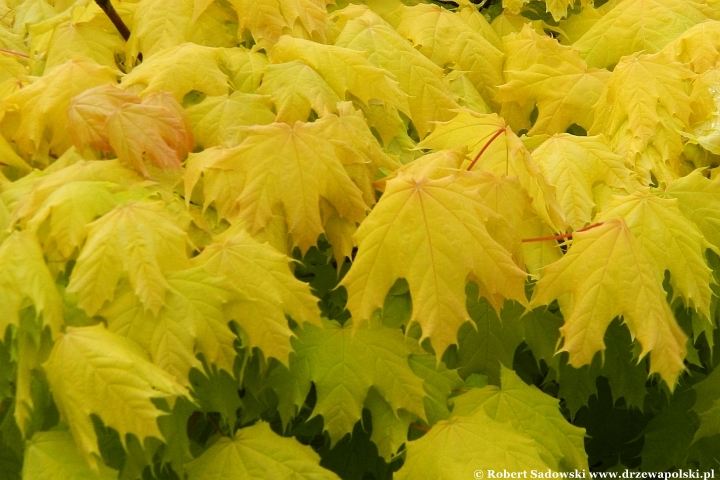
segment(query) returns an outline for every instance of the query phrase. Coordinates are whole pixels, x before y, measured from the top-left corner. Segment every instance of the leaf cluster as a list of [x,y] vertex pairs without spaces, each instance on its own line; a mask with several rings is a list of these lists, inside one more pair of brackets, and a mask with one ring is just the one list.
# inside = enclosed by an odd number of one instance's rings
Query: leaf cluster
[[720,5],[706,0],[506,1],[335,0],[0,0],[0,477],[11,479],[195,480],[233,478],[462,478],[480,470],[555,472],[717,470],[720,460],[720,337],[718,310],[720,255]]

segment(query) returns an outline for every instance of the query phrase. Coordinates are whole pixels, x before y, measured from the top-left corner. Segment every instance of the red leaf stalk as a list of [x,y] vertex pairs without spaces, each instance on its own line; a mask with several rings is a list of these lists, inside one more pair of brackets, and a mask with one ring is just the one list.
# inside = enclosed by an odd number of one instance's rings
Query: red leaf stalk
[[525,239],[521,239],[523,243],[532,242],[537,242],[554,240],[558,240],[566,238],[571,238],[574,233],[586,231],[599,226],[603,224],[603,222],[599,222],[588,226],[581,229],[576,232],[557,235],[553,236],[539,237]]
[[490,145],[501,133],[505,132],[505,129],[500,129],[488,140],[475,157],[469,166],[468,165],[467,171],[471,170],[477,162],[481,156]]

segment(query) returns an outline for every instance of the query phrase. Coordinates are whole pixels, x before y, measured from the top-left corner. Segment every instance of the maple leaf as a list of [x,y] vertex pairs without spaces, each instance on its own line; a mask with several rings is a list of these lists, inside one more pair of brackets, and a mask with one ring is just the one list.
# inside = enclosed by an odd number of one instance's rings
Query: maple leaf
[[[78,156],[70,165],[62,165],[59,160],[50,167],[41,172],[37,170],[32,174],[19,179],[0,191],[1,195],[12,209],[11,222],[26,226],[26,222],[31,220],[48,200],[53,195],[64,186],[76,182],[95,182],[98,186],[103,185],[111,189],[113,184],[129,190],[147,185],[145,180],[135,172],[124,167],[116,160],[112,160],[100,162],[94,161],[84,161]],[[83,216],[84,212],[75,212],[76,215]],[[58,197],[64,196],[58,192]],[[99,204],[105,203],[100,199]]]
[[475,25],[471,26],[461,15],[450,11],[437,5],[429,4],[419,4],[414,6],[401,8],[396,28],[399,34],[407,39],[424,55],[443,69],[452,64],[458,70],[464,72],[471,84],[475,87],[486,102],[491,103],[496,92],[497,86],[503,83],[502,70],[504,55],[500,48],[487,39],[484,32]]
[[335,474],[319,466],[319,455],[313,451],[311,447],[304,445],[293,439],[279,436],[272,431],[268,423],[259,422],[252,426],[240,429],[231,437],[223,437],[199,456],[184,466],[189,480],[226,479],[230,475],[238,475],[249,478],[284,478],[296,480],[306,479],[319,480],[331,480],[339,478]]
[[[212,276],[227,278],[238,295],[231,297],[227,309],[227,318],[233,318],[247,335],[249,348],[258,347],[266,357],[274,357],[286,364],[291,349],[290,340],[292,333],[288,325],[286,314],[299,324],[309,323],[319,324],[320,320],[316,297],[311,294],[309,286],[294,278],[287,263],[291,260],[268,245],[258,243],[243,228],[220,236],[199,255],[193,258],[193,266],[203,266]],[[218,347],[212,347],[213,339],[208,335],[221,328],[216,324],[223,322],[214,317],[215,326],[209,322],[198,322],[196,329],[208,328],[207,339],[201,338],[216,352]],[[176,314],[181,314],[182,308],[176,306]],[[211,358],[216,358],[220,354],[214,353]],[[223,366],[233,366],[226,361]]]
[[134,88],[139,90],[140,97],[156,92],[165,91],[171,92],[178,102],[182,102],[184,96],[193,90],[212,96],[228,94],[228,78],[219,66],[222,50],[190,43],[184,43],[161,51],[146,59],[129,73],[123,77],[120,86],[124,89]]
[[[574,0],[545,0],[546,12],[550,13],[555,21],[560,21],[562,18],[567,16],[567,9],[574,6],[575,2]],[[522,10],[524,6],[530,2],[530,0],[503,0],[502,4],[504,9],[513,14],[519,14]],[[589,0],[581,0],[580,7],[585,7],[592,2]]]
[[156,316],[147,311],[142,303],[126,283],[121,286],[112,302],[97,313],[106,319],[109,330],[129,338],[145,349],[154,363],[175,376],[178,382],[189,388],[190,384],[188,377],[192,367],[202,370],[202,365],[195,357],[196,353],[202,353],[208,364],[215,365],[232,373],[236,353],[233,344],[237,337],[227,325],[231,318],[223,310],[232,297],[232,288],[224,278],[211,276],[203,267],[196,267],[192,269],[168,273],[169,288],[166,302]]
[[510,130],[502,118],[495,114],[483,115],[464,109],[451,121],[438,124],[435,131],[418,144],[417,148],[438,150],[455,148],[466,146],[471,157],[475,158],[482,152],[474,168],[487,171],[498,177],[505,175],[517,175],[521,185],[533,200],[533,207],[540,218],[555,230],[560,230],[564,224],[560,207],[557,203],[554,189],[547,181],[523,144]]
[[422,338],[430,338],[436,352],[440,355],[451,345],[457,343],[457,332],[461,325],[470,319],[465,307],[465,285],[468,275],[472,273],[482,282],[490,295],[525,302],[524,287],[525,274],[513,261],[509,252],[494,240],[486,229],[485,224],[492,215],[477,197],[468,182],[459,185],[454,174],[438,179],[432,179],[419,173],[402,173],[388,182],[382,198],[357,231],[358,252],[350,270],[341,283],[348,291],[348,308],[359,326],[362,320],[369,318],[375,309],[382,307],[386,293],[398,278],[406,278],[414,304],[410,323],[418,323],[422,328]]
[[130,58],[135,59],[141,51],[146,59],[163,50],[174,47],[181,43],[190,40],[189,30],[196,19],[192,16],[195,0],[141,0],[138,4],[133,15],[133,22],[127,48]]
[[397,82],[391,79],[388,71],[376,67],[368,60],[367,55],[355,50],[329,45],[325,45],[288,36],[282,36],[270,51],[269,58],[274,63],[289,62],[295,60],[301,60],[319,73],[341,99],[345,99],[347,93],[352,94],[367,105],[379,101],[390,107],[394,107],[401,111],[409,113],[406,96],[399,88]]
[[595,122],[588,132],[592,135],[602,133],[608,138],[614,151],[628,158],[635,166],[636,171],[648,183],[651,172],[659,182],[669,183],[680,175],[679,157],[683,151],[681,132],[688,125],[690,116],[689,79],[693,77],[693,73],[661,54],[628,56],[623,58],[615,68],[595,107]]
[[488,386],[470,391],[453,399],[455,406],[449,419],[439,421],[422,438],[407,443],[407,455],[405,463],[396,476],[401,479],[409,479],[421,477],[452,478],[470,470],[522,471],[526,470],[587,471],[588,467],[583,445],[584,430],[569,424],[559,411],[557,400],[524,383],[513,371],[503,367],[501,381],[502,387]]
[[189,121],[191,125],[195,143],[205,149],[214,146],[232,147],[238,145],[246,135],[243,127],[255,125],[264,125],[272,123],[275,119],[275,115],[270,108],[270,99],[265,96],[237,91],[228,96],[207,97],[198,104],[190,106],[186,109]]
[[442,80],[442,69],[433,63],[414,48],[389,25],[370,11],[366,11],[364,14],[347,22],[334,43],[338,46],[366,52],[371,63],[390,72],[399,83],[400,89],[408,95],[410,115],[421,139],[433,130],[434,122],[450,120],[455,114],[452,110],[460,108],[449,89]]
[[528,385],[512,370],[502,365],[500,383],[502,387],[490,386],[479,389],[471,389],[468,393],[453,400],[453,414],[462,415],[471,415],[480,409],[484,410],[490,418],[497,422],[509,422],[519,431],[531,438],[537,443],[540,456],[554,469],[565,471],[578,470],[588,472],[587,456],[584,450],[585,429],[570,424],[560,411],[558,400],[546,394],[533,385]]
[[277,42],[283,34],[291,33],[295,36],[325,43],[329,32],[330,26],[326,5],[335,3],[332,0],[272,0],[230,0],[231,4],[238,14],[239,25],[240,29],[248,29],[251,33],[254,40],[263,48],[267,49]]
[[88,90],[74,98],[68,110],[68,128],[77,148],[82,151],[86,143],[95,148],[105,151],[114,151],[121,161],[128,164],[148,178],[149,173],[143,160],[144,153],[150,161],[163,168],[180,168],[180,162],[193,146],[191,126],[185,110],[167,92],[151,93],[142,100],[136,96],[121,90],[111,85],[107,85]]
[[66,332],[56,341],[48,360],[44,365],[53,398],[62,418],[69,426],[76,444],[92,467],[98,465],[95,455],[100,456],[97,438],[90,415],[95,413],[106,426],[116,429],[124,447],[126,434],[132,433],[141,440],[150,436],[163,440],[156,419],[164,413],[152,403],[151,399],[164,399],[171,401],[180,396],[189,397],[189,393],[167,373],[151,363],[144,352],[133,342],[107,330],[101,325],[87,327],[67,327]]
[[[280,123],[249,128],[245,140],[236,147],[221,150],[212,148],[189,157],[185,177],[185,192],[191,192],[202,174],[205,208],[213,202],[221,217],[233,220],[243,220],[252,235],[266,228],[271,219],[274,205],[282,205],[288,230],[297,246],[304,252],[317,242],[317,238],[324,230],[320,207],[321,199],[327,201],[340,216],[352,222],[359,222],[364,218],[367,207],[358,188],[346,173],[336,148],[323,134],[325,129],[339,119],[335,116],[329,116],[312,123],[296,122],[293,127]],[[358,155],[351,161],[360,163],[364,160]]]
[[[486,228],[494,239],[513,255],[513,260],[522,269],[526,268],[532,274],[537,274],[545,266],[560,258],[561,252],[556,245],[546,242],[521,242],[526,238],[531,238],[552,236],[552,231],[535,213],[532,208],[532,199],[521,186],[517,177],[495,176],[487,172],[478,172],[478,175],[468,175],[460,178],[459,182],[471,188],[476,188],[478,199],[498,216],[487,220]],[[493,305],[498,309],[502,306],[502,302]]]
[[58,258],[69,259],[75,250],[81,247],[86,237],[87,231],[85,227],[94,220],[113,209],[118,203],[113,194],[119,185],[109,183],[84,181],[69,183],[60,187],[47,197],[43,203],[34,211],[28,212],[28,219],[26,225],[29,231],[38,234],[40,229],[47,223],[48,228],[46,233],[40,236],[43,241],[45,251],[51,258]]
[[129,58],[136,59],[140,52],[147,58],[165,49],[174,47],[185,42],[189,42],[212,47],[228,47],[237,45],[235,35],[227,27],[229,23],[237,23],[234,13],[230,8],[201,0],[140,0],[134,10],[130,27],[131,34],[127,44],[126,51]]
[[68,292],[78,293],[78,305],[90,316],[94,315],[106,301],[112,299],[117,285],[123,274],[127,274],[133,289],[148,310],[156,314],[165,301],[165,294],[169,286],[164,272],[185,268],[188,261],[186,250],[186,233],[166,211],[164,202],[131,201],[124,205],[120,205],[88,226],[87,238],[70,277]]
[[45,263],[41,247],[36,238],[31,232],[12,232],[0,245],[0,262],[3,266],[3,274],[0,278],[0,302],[3,306],[4,312],[0,321],[0,333],[4,334],[9,325],[19,325],[19,318],[18,311],[27,304],[28,299],[34,307],[37,313],[42,315],[43,323],[49,326],[53,336],[57,335],[63,323],[64,317],[63,302],[57,291],[53,278]]
[[178,113],[163,106],[144,103],[142,104],[124,104],[107,117],[106,126],[109,144],[120,160],[130,165],[146,177],[151,177],[143,160],[143,155],[147,155],[148,160],[163,168],[180,168],[180,162],[192,148],[193,144],[191,132],[185,128],[182,118],[178,118]]
[[133,94],[122,90],[111,84],[107,84],[89,89],[72,98],[67,111],[68,119],[68,130],[75,146],[81,152],[86,144],[99,150],[110,151],[112,148],[107,137],[106,128],[106,121],[108,117],[124,104],[129,103],[140,104],[140,98]]
[[564,133],[573,122],[588,129],[592,126],[593,120],[592,107],[598,99],[610,74],[607,70],[589,69],[574,48],[561,45],[552,38],[536,33],[529,25],[525,25],[521,32],[504,37],[504,46],[507,57],[504,68],[505,82],[499,89],[495,100],[501,102],[516,102],[521,105],[534,104],[538,111],[537,118],[527,135]]
[[109,31],[96,23],[88,22],[67,21],[55,26],[52,30],[47,51],[47,59],[45,65],[45,73],[60,65],[71,60],[79,58],[89,58],[100,64],[116,69],[115,55],[123,50],[122,38],[115,32]]
[[569,363],[576,368],[591,362],[595,353],[605,349],[603,334],[615,316],[622,315],[633,337],[637,338],[642,347],[641,358],[650,352],[650,373],[658,372],[670,388],[674,388],[678,375],[683,371],[686,337],[676,322],[665,299],[666,295],[662,287],[662,279],[623,219],[609,219],[596,228],[574,233],[571,246],[562,259],[546,267],[545,273],[536,285],[530,308],[546,304],[566,293],[572,294],[572,302],[566,302],[561,307],[565,321],[561,331],[564,341],[561,351],[569,352]]
[[220,58],[219,64],[228,76],[230,86],[236,91],[248,93],[255,93],[260,84],[268,63],[267,57],[264,53],[254,50],[246,50],[240,47],[223,49]]
[[665,46],[663,50],[677,61],[681,62],[685,67],[698,74],[703,73],[713,68],[720,59],[720,49],[717,44],[720,44],[720,22],[716,20],[707,20],[688,29],[670,43]]
[[71,480],[81,478],[95,478],[99,480],[117,480],[118,472],[101,463],[97,463],[97,471],[93,471],[77,447],[71,434],[66,431],[44,431],[35,433],[27,444],[24,457],[23,470],[23,478],[30,480],[36,480],[49,479],[49,475],[58,480]]
[[[36,79],[29,85],[6,97],[4,101],[11,109],[19,112],[20,119],[13,137],[22,155],[35,157],[41,162],[46,162],[40,154],[49,150],[61,155],[72,143],[66,127],[66,113],[72,97],[87,89],[107,83],[115,83],[116,71],[89,60],[80,58],[71,60],[55,68],[44,76]],[[4,118],[8,118],[7,113]]]
[[257,90],[259,94],[269,95],[272,99],[277,111],[276,121],[291,125],[298,121],[307,122],[312,110],[320,117],[326,116],[336,111],[336,104],[342,100],[331,87],[315,70],[298,60],[292,62],[270,65],[266,69],[262,83]]
[[674,181],[667,186],[663,195],[678,200],[677,206],[686,217],[696,224],[707,241],[716,247],[720,247],[720,199],[720,181],[705,178],[700,171],[696,170],[688,175]]
[[700,420],[700,425],[698,429],[694,434],[693,443],[704,437],[711,437],[720,433],[718,426],[718,420],[720,417],[720,391],[717,372],[713,371],[710,375],[693,386],[696,393],[696,401],[692,408],[698,415]]
[[630,194],[634,187],[631,177],[631,171],[621,157],[613,152],[603,136],[582,137],[565,134],[558,134],[548,139],[531,152],[533,157],[550,184],[555,185],[557,197],[569,225],[575,230],[579,230],[592,220],[595,212],[601,209],[600,201],[612,194]]
[[[148,353],[151,361],[156,365],[173,376],[175,380],[186,388],[191,388],[191,382],[187,379],[191,369],[195,368],[202,371],[202,364],[195,356],[195,340],[188,325],[162,310],[155,316],[150,312],[146,312],[144,306],[130,288],[120,288],[112,303],[97,313],[107,319],[109,330],[132,340]],[[213,289],[210,293],[219,293]],[[232,335],[230,342],[235,339]],[[235,356],[230,356],[231,361]]]
[[[375,204],[375,192],[374,183],[378,170],[394,171],[400,166],[393,158],[383,151],[367,124],[366,120],[360,111],[356,110],[351,102],[342,102],[337,105],[338,111],[337,121],[326,122],[322,135],[336,147],[338,157],[353,181],[362,191],[365,203],[371,206]],[[361,161],[357,162],[359,156]]]
[[660,51],[664,46],[694,25],[702,22],[708,18],[703,12],[701,2],[678,0],[625,0],[617,4],[608,12],[594,23],[573,45],[578,50],[589,66],[602,68],[611,67],[619,62],[622,57],[638,52],[642,52],[651,54]]
[[468,79],[466,75],[458,71],[454,71],[445,77],[446,82],[453,93],[458,96],[458,103],[462,106],[481,114],[492,113],[490,108],[472,83]]
[[356,422],[361,419],[363,406],[370,389],[374,388],[395,412],[403,410],[417,418],[425,419],[423,380],[413,372],[408,362],[409,355],[422,353],[416,343],[405,338],[399,330],[386,327],[374,322],[363,328],[354,328],[349,321],[343,326],[331,321],[323,321],[323,328],[309,325],[303,328],[294,344],[294,351],[291,355],[289,372],[283,371],[274,385],[280,387],[279,382],[295,382],[303,400],[313,381],[317,392],[317,401],[312,416],[323,415],[324,429],[328,432],[333,445],[347,434],[351,433]]
[[650,192],[636,191],[633,195],[622,197],[613,197],[613,202],[593,220],[601,222],[611,218],[624,218],[627,225],[653,267],[658,278],[662,278],[666,270],[671,273],[670,282],[674,297],[682,296],[688,306],[697,309],[708,318],[710,313],[712,271],[705,261],[704,255],[707,248],[713,248],[694,224],[683,216],[677,205],[677,200],[657,197]]
[[[687,139],[686,147],[697,143],[708,152],[717,155],[720,150],[720,138],[717,127],[720,116],[720,95],[717,90],[720,86],[720,70],[712,69],[705,72],[694,79],[692,91],[690,97],[692,111],[690,119],[691,127],[680,134]],[[698,166],[708,165],[702,154],[692,157],[688,148],[687,156]]]

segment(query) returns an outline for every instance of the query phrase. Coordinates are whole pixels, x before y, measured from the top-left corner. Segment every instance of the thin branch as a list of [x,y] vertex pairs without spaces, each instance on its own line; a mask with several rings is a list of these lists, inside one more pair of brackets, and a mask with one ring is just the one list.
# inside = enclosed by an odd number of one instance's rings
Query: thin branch
[[[572,237],[573,233],[566,233],[567,234],[554,235],[556,236],[538,237],[525,239],[521,239],[523,243],[532,242],[537,242],[554,240],[558,240]],[[574,233],[583,232],[597,227],[603,224],[603,222],[600,222],[593,224],[583,228]]]
[[130,31],[114,8],[110,0],[95,0],[95,2],[105,13],[112,22],[125,41],[129,40]]
[[31,57],[27,54],[15,51],[0,48],[0,52],[25,58],[29,58]]
[[469,166],[468,165],[467,171],[470,171],[474,166],[481,156],[494,140],[501,134],[506,131],[504,129],[500,129],[490,138],[475,157]]

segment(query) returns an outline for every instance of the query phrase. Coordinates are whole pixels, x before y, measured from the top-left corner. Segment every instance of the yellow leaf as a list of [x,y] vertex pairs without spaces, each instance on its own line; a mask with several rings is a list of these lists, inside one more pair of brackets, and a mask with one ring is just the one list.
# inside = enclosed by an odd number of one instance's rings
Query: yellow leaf
[[[548,139],[532,152],[533,157],[550,184],[555,186],[558,200],[562,208],[568,223],[575,231],[585,226],[599,209],[599,196],[611,194],[630,194],[634,188],[630,169],[619,155],[615,154],[602,136],[583,137],[566,134],[558,134]],[[601,193],[600,188],[609,192]]]
[[218,66],[221,50],[216,48],[206,47],[191,43],[185,43],[161,51],[147,58],[122,79],[121,86],[124,90],[132,87],[141,89],[139,96],[143,97],[151,93],[163,91],[171,92],[177,101],[181,103],[185,95],[193,90],[213,96],[228,94],[228,78]]
[[[297,122],[293,127],[280,123],[248,128],[248,135],[239,146],[228,149],[209,149],[189,157],[185,177],[185,192],[191,192],[202,174],[206,208],[213,202],[221,217],[233,221],[242,220],[253,235],[265,228],[270,223],[275,205],[283,205],[288,231],[303,253],[316,243],[326,220],[321,217],[320,200],[326,199],[340,216],[352,222],[359,222],[364,219],[367,208],[359,188],[352,182],[342,163],[342,153],[329,141],[326,129],[339,121],[334,114],[312,123]],[[365,159],[356,154],[352,162],[363,163]]]
[[186,108],[196,144],[204,149],[214,146],[232,147],[238,145],[246,135],[243,127],[255,125],[266,125],[274,122],[275,115],[270,108],[270,97],[237,91],[228,96],[207,97],[199,103]]
[[163,50],[171,48],[190,40],[190,31],[193,20],[192,16],[194,5],[194,0],[140,0],[133,15],[133,21],[130,27],[131,34],[127,45],[128,57],[134,60],[141,51],[145,59],[146,59]]
[[445,77],[450,89],[458,98],[458,103],[462,106],[481,114],[487,114],[492,113],[490,108],[475,87],[470,81],[465,74],[455,71]]
[[636,191],[633,195],[622,197],[614,197],[612,203],[608,209],[601,212],[594,220],[601,222],[614,218],[624,218],[628,227],[641,246],[643,252],[650,261],[656,277],[662,278],[666,270],[670,272],[670,284],[673,290],[673,298],[681,296],[689,308],[697,309],[708,318],[710,314],[710,302],[712,294],[710,284],[714,283],[710,269],[705,259],[705,250],[711,247],[697,227],[682,214],[675,199],[663,199],[649,192]]
[[229,0],[238,14],[240,28],[249,30],[257,44],[266,49],[276,43],[283,34],[291,34],[298,37],[310,39],[325,44],[330,27],[326,5],[333,4],[334,0]]
[[589,66],[603,68],[611,67],[618,63],[622,57],[637,53],[655,53],[692,26],[706,20],[706,16],[701,9],[701,2],[693,0],[621,0],[610,11],[592,25],[586,33],[574,43]]
[[475,195],[471,186],[458,184],[456,174],[437,179],[430,179],[418,173],[406,172],[389,181],[383,196],[366,220],[361,224],[356,235],[359,250],[350,270],[341,283],[348,291],[347,307],[354,316],[356,328],[377,309],[382,307],[387,292],[398,278],[405,278],[408,282],[413,303],[411,323],[419,323],[422,328],[422,338],[430,338],[437,355],[441,356],[448,346],[457,343],[457,332],[461,325],[470,319],[465,307],[465,285],[468,275],[472,273],[484,284],[490,294],[525,302],[524,289],[525,272],[516,266],[509,253],[490,236],[484,225],[492,214]]
[[196,353],[202,353],[208,364],[217,366],[233,374],[233,363],[236,355],[233,343],[237,338],[227,325],[231,319],[223,311],[231,296],[231,289],[224,279],[211,276],[202,266],[167,274],[169,288],[166,302],[156,316],[148,312],[127,284],[122,285],[113,301],[97,313],[107,320],[108,329],[133,340],[150,354],[153,363],[172,374],[178,382],[189,388],[190,384],[188,377],[191,368],[203,369],[196,357]]
[[670,60],[662,54],[650,55],[625,56],[615,68],[595,107],[595,122],[589,131],[591,135],[603,133],[609,140],[613,150],[629,160],[641,178],[649,183],[651,172],[659,182],[668,183],[680,175],[682,170],[679,158],[683,151],[681,132],[688,126],[690,114],[690,79],[695,75],[679,63]]
[[130,165],[145,176],[150,177],[143,159],[143,154],[147,155],[148,160],[164,169],[169,168],[179,169],[181,161],[193,146],[192,133],[184,126],[183,118],[179,118],[178,111],[173,111],[164,106],[144,103],[140,104],[127,103],[122,105],[106,118],[105,128],[107,132],[108,142],[120,160]]
[[48,229],[42,234],[45,251],[52,252],[56,250],[65,261],[69,260],[74,251],[82,245],[87,233],[86,225],[114,208],[118,202],[113,198],[112,191],[118,189],[118,185],[110,183],[86,181],[74,181],[61,186],[52,192],[35,211],[29,211],[26,225],[29,230],[37,234],[43,225],[47,223]]
[[111,147],[108,141],[105,124],[107,117],[125,103],[140,103],[140,98],[133,94],[124,91],[111,84],[107,84],[89,89],[72,98],[68,111],[67,128],[77,149],[82,152],[86,144],[99,150],[110,151]]
[[56,67],[72,59],[83,57],[89,58],[101,65],[116,68],[115,55],[123,50],[124,46],[122,38],[115,32],[106,30],[100,26],[93,23],[85,22],[76,23],[68,21],[61,23],[55,27],[50,38],[46,56],[45,73]]
[[19,232],[15,231],[8,236],[0,245],[0,262],[3,266],[3,274],[0,278],[0,303],[3,307],[3,313],[0,317],[0,334],[4,335],[9,325],[18,325],[19,319],[18,313],[20,309],[27,305],[27,299],[33,305],[37,314],[42,315],[43,323],[49,327],[53,337],[57,335],[63,323],[64,317],[64,306],[53,279],[45,263],[41,247],[34,235],[28,231]]
[[226,479],[230,474],[242,478],[279,478],[298,480],[338,480],[337,475],[319,465],[320,457],[310,446],[304,445],[292,438],[283,437],[273,432],[268,423],[261,421],[252,426],[238,429],[232,437],[222,437],[199,456],[184,466],[189,480]]
[[107,330],[101,325],[88,327],[68,327],[65,334],[56,342],[48,360],[44,366],[52,395],[62,418],[69,426],[75,442],[91,466],[97,466],[97,459],[100,455],[97,438],[90,415],[95,414],[108,426],[117,431],[124,447],[126,434],[132,433],[142,442],[147,436],[164,440],[157,423],[157,418],[164,414],[152,403],[151,399],[165,399],[172,403],[179,395],[189,397],[189,393],[167,373],[151,363],[137,344]]
[[700,74],[714,67],[720,59],[720,21],[712,20],[707,20],[688,29],[673,41],[665,46],[663,50],[690,70],[696,73]]
[[89,88],[108,83],[115,83],[116,71],[89,60],[80,58],[71,60],[55,68],[44,77],[34,79],[32,83],[5,98],[5,102],[14,110],[18,111],[20,115],[19,125],[13,137],[19,148],[21,154],[29,156],[35,154],[37,159],[46,162],[42,154],[48,150],[60,154],[70,147],[72,142],[66,127],[67,113],[71,98]]
[[561,209],[555,197],[554,188],[547,181],[521,141],[507,127],[502,118],[495,114],[481,115],[464,109],[451,121],[439,124],[433,133],[418,144],[418,148],[430,148],[435,150],[452,149],[465,146],[469,149],[469,157],[474,158],[483,151],[473,169],[487,171],[498,177],[505,175],[517,175],[522,186],[533,200],[533,207],[540,218],[549,226],[555,230],[561,230],[564,225]]
[[564,133],[573,122],[588,130],[592,125],[593,119],[592,108],[598,99],[610,74],[605,70],[589,69],[574,48],[561,45],[555,40],[547,36],[538,34],[526,24],[521,32],[504,37],[505,51],[508,57],[505,63],[505,84],[500,87],[496,100],[502,102],[516,102],[523,106],[534,105],[538,110],[537,119],[527,135]]
[[14,80],[19,80],[27,76],[28,72],[27,67],[20,62],[17,56],[8,53],[0,52],[0,83],[13,79]]
[[270,60],[274,63],[288,62],[294,60],[300,60],[316,70],[333,89],[342,100],[346,99],[346,94],[350,93],[369,106],[374,101],[380,101],[389,107],[394,107],[404,112],[408,111],[406,96],[399,88],[397,82],[391,79],[387,71],[376,67],[367,59],[367,55],[355,50],[317,43],[288,36],[282,36],[277,43],[270,51]]
[[442,80],[443,70],[433,63],[414,48],[389,25],[369,10],[360,16],[347,22],[343,30],[336,40],[338,46],[366,52],[371,63],[392,73],[399,83],[400,89],[407,94],[411,119],[421,139],[434,129],[434,122],[450,120],[455,114],[454,109],[460,108],[452,93]]
[[237,91],[248,93],[255,93],[260,84],[268,62],[267,58],[264,54],[254,50],[250,51],[240,48],[231,48],[229,49],[223,49],[220,58],[220,64],[224,70],[228,73],[230,86]]
[[169,287],[165,272],[186,268],[188,261],[186,251],[186,234],[167,213],[163,202],[131,202],[117,207],[88,226],[87,240],[79,256],[70,278],[67,292],[78,293],[78,304],[90,316],[94,315],[106,301],[112,299],[118,282],[125,273],[134,291],[148,310],[156,314],[165,302],[165,295]]
[[[554,232],[532,211],[532,200],[521,186],[517,177],[495,176],[487,172],[479,172],[478,175],[461,177],[461,182],[469,187],[475,187],[479,200],[497,215],[488,219],[486,228],[493,238],[507,250],[513,254],[513,260],[522,269],[526,268],[532,274],[538,274],[542,268],[561,257],[562,253],[558,245],[552,242],[522,242],[523,239],[530,238],[552,236]],[[499,311],[502,304],[495,305]]]
[[51,474],[55,480],[69,480],[83,478],[102,480],[117,480],[118,472],[101,463],[97,463],[98,471],[93,471],[77,447],[70,432],[55,430],[51,431],[36,432],[26,445],[23,461],[23,480],[47,480]]
[[[268,245],[258,243],[243,229],[233,232],[232,236],[220,236],[199,255],[193,259],[193,264],[204,268],[212,275],[226,277],[234,287],[238,295],[231,298],[228,307],[228,316],[235,320],[247,335],[250,349],[258,347],[266,358],[274,357],[287,365],[291,348],[290,339],[293,334],[289,327],[286,314],[299,324],[308,322],[319,325],[321,321],[316,297],[311,294],[309,285],[298,280],[293,276],[288,265],[291,259]],[[212,338],[205,338],[204,342],[210,342]]]
[[298,121],[307,122],[312,110],[320,117],[336,112],[336,104],[342,100],[325,80],[316,71],[298,60],[291,62],[271,65],[267,67],[262,83],[256,92],[260,94],[269,95],[272,99],[277,111],[276,121],[291,125]]
[[[687,139],[686,147],[690,145],[697,144],[709,153],[717,155],[720,151],[720,131],[718,127],[720,119],[720,76],[720,68],[710,68],[695,78],[692,85],[692,91],[690,97],[690,105],[692,109],[690,120],[691,127],[680,134]],[[694,166],[709,166],[710,162],[704,161]]]
[[502,51],[485,38],[481,32],[471,26],[458,14],[434,4],[421,4],[403,8],[397,28],[398,33],[409,40],[424,55],[441,68],[445,68],[449,65],[464,73],[486,102],[491,103],[498,87],[503,81],[502,71],[504,58]]
[[684,215],[696,224],[706,239],[713,245],[720,248],[720,181],[706,179],[700,171],[696,170],[690,174],[669,184],[665,190],[665,196],[678,199],[678,206]]
[[569,352],[569,363],[576,368],[591,363],[595,353],[605,349],[604,334],[613,317],[621,315],[633,338],[637,338],[642,347],[641,358],[650,352],[650,373],[658,372],[670,388],[674,388],[679,374],[683,372],[687,338],[677,323],[665,299],[666,294],[662,287],[662,279],[623,219],[609,219],[600,226],[573,235],[572,244],[563,258],[545,268],[545,273],[536,285],[530,308],[545,305],[565,294],[571,294],[571,301],[561,303],[561,310],[566,323],[560,329],[564,342],[561,351]]

